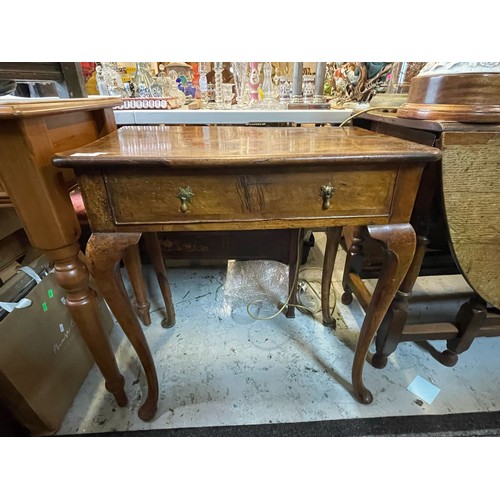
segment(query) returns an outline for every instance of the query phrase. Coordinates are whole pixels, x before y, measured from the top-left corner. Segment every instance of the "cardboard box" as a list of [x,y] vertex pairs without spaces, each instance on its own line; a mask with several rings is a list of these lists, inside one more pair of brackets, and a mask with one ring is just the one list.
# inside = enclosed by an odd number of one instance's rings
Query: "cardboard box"
[[[13,310],[0,321],[0,397],[3,403],[19,422],[25,426],[35,436],[54,434],[59,428],[76,395],[94,363],[93,359],[74,322],[65,303],[64,292],[56,282],[54,273],[50,273],[25,296],[33,302],[30,307]],[[114,322],[107,306],[103,300],[99,298],[99,312],[105,329],[108,333],[112,330]],[[40,267],[39,259],[36,266]],[[25,276],[18,279],[25,280]]]

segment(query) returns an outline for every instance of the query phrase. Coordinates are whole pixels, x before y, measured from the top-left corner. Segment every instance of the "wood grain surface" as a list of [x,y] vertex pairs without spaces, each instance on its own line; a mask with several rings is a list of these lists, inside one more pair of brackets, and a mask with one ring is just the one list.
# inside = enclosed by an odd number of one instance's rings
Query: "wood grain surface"
[[272,127],[148,126],[127,126],[77,150],[56,154],[53,161],[59,167],[131,165],[162,165],[166,167],[189,168],[204,166],[227,168],[234,166],[260,166],[296,163],[301,164],[312,160],[316,163],[359,163],[368,158],[371,165],[389,160],[416,161],[432,161],[440,158],[440,152],[436,149],[378,134],[354,127],[338,128]]
[[500,307],[500,165],[500,135],[489,133],[462,134],[458,133],[444,133],[441,140],[443,153],[442,166],[444,202],[452,247],[462,272],[473,289],[496,307]]
[[0,119],[10,119],[18,117],[40,116],[41,115],[46,116],[52,114],[58,114],[66,112],[73,112],[77,110],[96,110],[110,107],[119,106],[122,102],[121,98],[115,97],[94,97],[92,98],[84,98],[62,99],[58,98],[12,99],[0,99]]
[[496,73],[471,73],[421,75],[412,79],[408,99],[397,111],[397,115],[404,118],[435,120],[453,120],[459,122],[486,123],[498,123],[500,119],[500,74]]
[[[128,231],[155,230],[159,231],[180,230],[210,230],[322,227],[328,219],[335,219],[338,225],[351,224],[355,218],[359,224],[371,224],[408,221],[422,168],[425,163],[439,159],[441,153],[438,149],[352,127],[344,129],[327,127],[321,128],[170,126],[136,126],[122,128],[88,145],[55,155],[52,162],[57,166],[74,168],[77,173],[92,230],[97,232]],[[188,187],[195,195],[182,211],[178,192]],[[326,207],[321,191],[327,185],[333,186],[333,194]]]

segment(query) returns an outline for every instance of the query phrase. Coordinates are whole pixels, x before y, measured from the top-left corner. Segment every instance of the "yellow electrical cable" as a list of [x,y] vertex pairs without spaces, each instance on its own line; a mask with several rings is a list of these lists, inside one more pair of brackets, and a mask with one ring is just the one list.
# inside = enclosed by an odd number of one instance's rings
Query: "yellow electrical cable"
[[370,107],[359,111],[351,115],[342,122],[338,127],[342,127],[351,120],[356,117],[360,115],[371,111],[378,110],[395,110],[399,109],[399,105],[398,107],[384,106],[381,106],[377,107]]
[[[302,281],[307,284],[319,301],[319,306],[316,310],[312,310],[308,308],[302,304],[289,304],[297,307],[303,309],[313,315],[318,313],[322,311],[321,301],[321,297],[312,285],[314,283],[319,284],[321,288],[322,282],[319,280],[308,280],[302,277]],[[333,297],[334,301],[331,312],[331,315],[333,315],[335,309],[336,303],[336,297],[335,292],[333,289],[333,283],[330,283],[330,288],[333,293],[334,294],[330,293],[330,297]],[[319,267],[309,267],[303,269],[299,271],[299,276],[300,273],[312,270],[318,270],[323,271],[323,269]]]

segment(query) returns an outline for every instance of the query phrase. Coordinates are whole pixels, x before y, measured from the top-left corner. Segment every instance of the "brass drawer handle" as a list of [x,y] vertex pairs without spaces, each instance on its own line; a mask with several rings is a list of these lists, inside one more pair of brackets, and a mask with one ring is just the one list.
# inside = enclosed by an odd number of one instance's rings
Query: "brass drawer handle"
[[320,195],[323,199],[323,203],[322,208],[325,210],[329,208],[330,206],[330,199],[333,195],[334,194],[336,189],[332,185],[331,183],[327,183],[329,184],[321,187],[320,191]]
[[189,186],[185,187],[187,188],[179,188],[179,192],[178,192],[177,196],[181,201],[180,211],[184,213],[188,211],[188,203],[191,203],[193,198],[194,194]]

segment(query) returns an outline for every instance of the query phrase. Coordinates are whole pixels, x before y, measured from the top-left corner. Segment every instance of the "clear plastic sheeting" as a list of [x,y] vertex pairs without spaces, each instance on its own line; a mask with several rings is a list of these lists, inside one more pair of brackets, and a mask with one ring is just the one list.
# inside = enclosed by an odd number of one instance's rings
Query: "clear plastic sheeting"
[[225,277],[217,290],[215,299],[216,305],[206,308],[206,313],[213,316],[226,317],[232,317],[235,322],[242,323],[254,321],[247,313],[247,304],[254,302],[251,309],[252,313],[259,316],[267,316],[277,312],[279,305],[286,301],[289,293],[288,282],[288,266],[280,262],[267,260],[251,261],[241,261],[229,260]]

